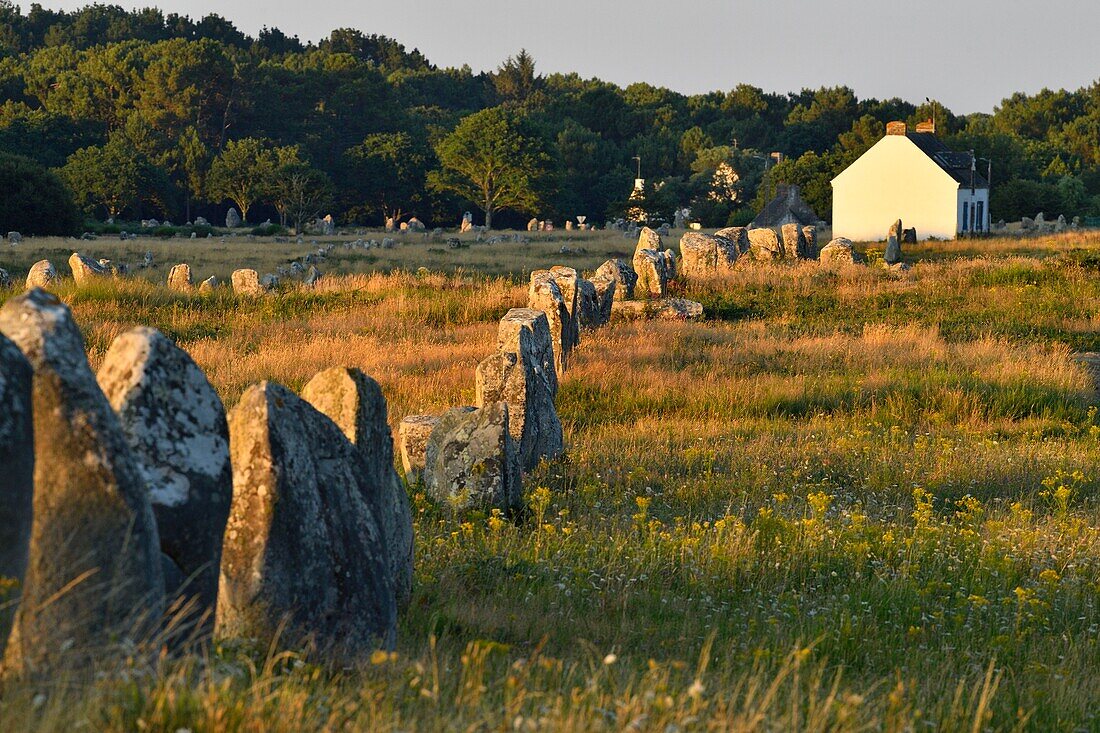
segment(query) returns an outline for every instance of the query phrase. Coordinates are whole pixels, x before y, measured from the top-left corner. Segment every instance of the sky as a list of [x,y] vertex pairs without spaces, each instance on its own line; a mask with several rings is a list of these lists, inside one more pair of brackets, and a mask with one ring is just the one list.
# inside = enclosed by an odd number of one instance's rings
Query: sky
[[[475,71],[495,69],[503,59],[525,48],[534,56],[539,73],[572,72],[625,85],[641,81],[689,94],[729,89],[743,82],[779,93],[823,86],[848,85],[861,97],[899,97],[918,104],[930,96],[956,113],[989,112],[1004,98],[1018,91],[1033,93],[1045,87],[1075,89],[1100,80],[1100,46],[1094,34],[1100,23],[1100,0],[908,0],[592,0],[308,0],[222,1],[196,0],[148,0],[139,4],[198,17],[215,11],[252,36],[264,25],[313,41],[342,26],[394,37],[408,48],[417,48],[437,66],[471,66]],[[39,1],[46,7],[73,9],[88,3]],[[126,0],[103,0],[131,7]]]

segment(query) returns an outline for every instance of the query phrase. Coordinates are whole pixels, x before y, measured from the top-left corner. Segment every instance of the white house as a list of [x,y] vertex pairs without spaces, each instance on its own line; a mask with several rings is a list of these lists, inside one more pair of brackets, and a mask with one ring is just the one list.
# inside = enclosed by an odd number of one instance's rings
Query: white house
[[952,152],[936,137],[932,122],[918,124],[916,132],[909,132],[904,122],[892,122],[887,127],[887,135],[833,179],[833,237],[846,237],[854,241],[876,241],[884,239],[891,223],[900,218],[906,227],[914,227],[920,240],[930,238],[953,239],[960,234],[989,231],[989,184],[977,171],[973,154]]

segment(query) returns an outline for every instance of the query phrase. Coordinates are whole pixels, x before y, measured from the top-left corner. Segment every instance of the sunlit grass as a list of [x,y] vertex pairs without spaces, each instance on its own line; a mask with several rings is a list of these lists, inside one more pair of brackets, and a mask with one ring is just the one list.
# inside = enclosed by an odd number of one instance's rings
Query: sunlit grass
[[[928,730],[1096,729],[1100,691],[1100,428],[1094,383],[1073,353],[1096,344],[1100,238],[995,241],[982,257],[946,257],[950,243],[911,247],[912,269],[901,275],[870,267],[824,272],[812,264],[741,267],[725,279],[684,284],[682,292],[708,306],[704,323],[617,322],[585,338],[558,396],[569,452],[526,477],[529,512],[517,523],[495,515],[449,516],[412,489],[417,541],[416,585],[395,656],[381,654],[353,669],[336,669],[306,651],[257,648],[246,640],[221,640],[206,654],[164,659],[156,670],[104,670],[100,678],[9,685],[0,696],[0,718],[17,729],[196,730]],[[250,382],[269,377],[298,389],[317,371],[340,363],[360,367],[381,381],[392,420],[474,401],[474,367],[493,347],[499,316],[525,299],[524,269],[439,268],[433,275],[408,262],[398,272],[332,276],[312,291],[293,286],[262,300],[239,300],[226,291],[185,297],[146,283],[109,284],[89,290],[60,289],[83,326],[94,365],[117,334],[136,324],[154,325],[177,339],[204,369],[230,406]]]

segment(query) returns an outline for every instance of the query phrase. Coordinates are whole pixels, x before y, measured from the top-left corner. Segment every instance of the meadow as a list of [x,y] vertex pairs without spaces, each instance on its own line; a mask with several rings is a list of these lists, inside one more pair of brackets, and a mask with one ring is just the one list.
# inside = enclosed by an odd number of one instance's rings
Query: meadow
[[[351,668],[338,668],[307,649],[259,648],[245,640],[217,640],[202,653],[47,683],[8,683],[0,696],[0,718],[9,730],[398,731],[1100,730],[1100,421],[1094,377],[1075,354],[1100,350],[1100,234],[1075,233],[1041,238],[928,243],[906,248],[907,273],[866,265],[826,271],[814,263],[742,266],[728,277],[674,286],[707,309],[703,322],[617,321],[584,339],[558,396],[568,453],[525,477],[528,512],[517,520],[475,513],[451,518],[412,486],[417,558],[413,602],[401,622],[398,648]],[[334,365],[358,366],[383,384],[393,426],[405,415],[473,403],[475,365],[494,348],[497,321],[509,308],[525,304],[527,273],[557,263],[588,270],[634,246],[618,234],[560,232],[530,241],[458,248],[412,236],[393,250],[335,250],[316,289],[291,285],[265,300],[236,299],[226,288],[209,295],[172,294],[161,284],[171,263],[189,261],[199,278],[249,265],[266,272],[312,247],[255,240],[95,241],[33,240],[0,252],[0,265],[21,276],[34,260],[48,256],[61,270],[72,248],[125,262],[151,249],[160,266],[125,281],[57,292],[75,309],[95,369],[114,336],[138,324],[158,327],[190,352],[230,407],[251,382],[270,378],[298,390],[318,371]],[[860,245],[873,261],[882,245]],[[561,245],[586,252],[559,255]]]

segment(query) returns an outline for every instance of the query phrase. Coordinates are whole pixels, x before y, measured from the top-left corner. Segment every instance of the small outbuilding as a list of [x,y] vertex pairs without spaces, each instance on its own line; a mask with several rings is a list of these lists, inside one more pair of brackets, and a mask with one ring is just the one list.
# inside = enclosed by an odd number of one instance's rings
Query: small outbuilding
[[930,121],[918,125],[915,132],[910,132],[905,122],[888,123],[886,136],[832,180],[833,210],[832,235],[858,241],[877,241],[883,239],[891,223],[900,218],[909,226],[915,227],[919,239],[953,239],[961,234],[989,232],[989,183],[976,169],[976,160],[971,152],[953,152],[936,137],[934,124]]
[[817,226],[820,220],[815,211],[802,199],[798,185],[781,184],[777,188],[776,196],[771,200],[751,223],[751,228],[777,228],[787,224],[797,224],[801,226]]

